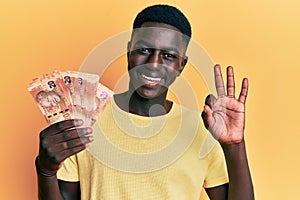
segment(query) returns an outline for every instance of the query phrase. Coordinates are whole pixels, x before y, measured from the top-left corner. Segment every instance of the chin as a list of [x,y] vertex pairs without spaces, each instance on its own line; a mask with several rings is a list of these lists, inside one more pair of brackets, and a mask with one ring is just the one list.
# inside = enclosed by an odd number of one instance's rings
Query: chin
[[141,97],[145,99],[149,99],[147,100],[158,98],[162,96],[167,93],[167,89],[163,88],[161,88],[157,91],[153,90],[154,89],[149,89],[141,87],[137,89],[136,88],[136,93]]

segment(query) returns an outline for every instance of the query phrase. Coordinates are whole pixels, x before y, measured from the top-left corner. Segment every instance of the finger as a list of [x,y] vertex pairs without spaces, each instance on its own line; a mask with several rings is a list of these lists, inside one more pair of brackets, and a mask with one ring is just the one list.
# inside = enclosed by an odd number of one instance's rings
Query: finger
[[225,92],[224,84],[221,71],[220,66],[221,65],[215,65],[214,70],[215,82],[215,86],[217,91],[218,97],[222,97],[226,95]]
[[[92,136],[85,136],[87,137],[82,137],[62,142],[54,144],[48,147],[40,149],[39,156],[41,158],[46,158],[49,160],[45,161],[45,159],[44,159],[44,163],[49,163],[46,165],[51,165],[51,163],[57,165],[61,163],[64,159],[86,148],[94,139]],[[44,167],[49,169],[53,167]],[[65,153],[68,152],[67,154]]]
[[82,125],[83,123],[84,122],[80,119],[69,119],[71,120],[66,120],[59,122],[56,123],[51,125],[42,131],[41,130],[40,136],[42,136],[46,134],[50,135],[54,135],[68,129],[77,127]]
[[213,113],[212,109],[207,105],[206,106],[205,104],[204,109],[201,115],[205,126],[208,130],[209,128],[210,127],[211,127],[213,119],[212,113]]
[[62,153],[61,151],[60,160],[63,161],[69,157],[76,154],[85,149],[86,149],[86,146],[82,145],[84,146],[78,146],[70,149],[64,150]]
[[245,103],[246,101],[247,96],[248,92],[248,79],[246,78],[244,78],[242,82],[242,86],[238,101],[242,103]]
[[[57,169],[61,168],[59,167],[65,159],[87,148],[88,145],[82,143],[73,147],[68,148],[64,148],[63,143],[60,144],[54,147],[56,151],[49,153],[48,157],[48,161],[44,161],[44,163],[44,164],[42,164],[43,162],[39,162],[41,163],[40,166],[42,168],[48,169],[52,169],[52,171],[55,167]],[[42,154],[39,154],[39,157],[42,157]],[[43,165],[48,165],[47,167],[43,166]],[[45,164],[46,162],[48,164]],[[76,143],[75,141],[74,144]],[[52,165],[54,164],[55,166]]]
[[72,149],[76,147],[86,146],[88,144],[94,140],[93,136],[87,136],[89,137],[84,137],[71,140],[66,141],[59,144],[57,146],[61,145],[61,147],[58,147],[59,150],[62,147],[62,149],[66,150],[67,149]]
[[71,149],[79,147],[83,147],[86,148],[89,144],[90,143],[94,140],[93,136],[88,136],[86,137],[78,138],[66,141],[56,144],[50,148],[48,150],[49,156],[53,155],[57,155],[62,154],[62,152],[70,150],[72,151]]
[[207,96],[205,100],[205,105],[207,105],[212,109],[213,106],[217,100],[215,96],[211,94]]
[[88,127],[84,128],[79,128],[67,130],[57,134],[49,138],[52,142],[56,144],[59,143],[79,138],[86,137],[92,133],[92,128]]
[[201,116],[205,127],[207,130],[209,126],[207,121],[207,117],[205,111],[202,111]]
[[227,95],[230,97],[234,98],[235,96],[235,85],[234,74],[233,69],[230,65],[227,69]]

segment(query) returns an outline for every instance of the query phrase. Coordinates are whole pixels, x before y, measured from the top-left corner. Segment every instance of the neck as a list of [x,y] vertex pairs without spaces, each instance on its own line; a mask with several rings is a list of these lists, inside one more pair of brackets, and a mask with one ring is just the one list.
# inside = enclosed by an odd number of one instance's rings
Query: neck
[[133,91],[134,92],[127,91],[127,92],[120,94],[114,95],[114,99],[117,105],[123,110],[130,113],[136,114],[142,116],[149,116],[151,117],[163,115],[169,112],[172,106],[172,102],[166,99],[166,93],[163,94],[158,97],[151,99],[147,99],[140,96],[137,92]]

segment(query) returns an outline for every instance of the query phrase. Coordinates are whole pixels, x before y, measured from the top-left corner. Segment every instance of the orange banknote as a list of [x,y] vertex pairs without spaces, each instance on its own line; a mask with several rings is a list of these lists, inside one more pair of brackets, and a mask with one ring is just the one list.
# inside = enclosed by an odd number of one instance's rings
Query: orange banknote
[[99,75],[80,72],[70,71],[63,72],[55,71],[54,72],[37,77],[30,83],[27,89],[31,94],[45,117],[48,123],[51,124],[64,120],[74,118],[83,120],[85,126],[90,126],[96,121],[97,117],[104,108],[111,97],[112,97],[113,93],[110,89],[99,83]]

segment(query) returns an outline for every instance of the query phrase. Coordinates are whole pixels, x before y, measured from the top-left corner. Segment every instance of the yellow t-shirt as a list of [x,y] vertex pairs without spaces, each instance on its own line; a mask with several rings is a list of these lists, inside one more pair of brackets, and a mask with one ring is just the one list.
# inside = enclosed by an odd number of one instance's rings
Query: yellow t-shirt
[[215,142],[203,127],[199,113],[187,109],[174,103],[170,112],[166,115],[153,117],[145,117],[127,113],[119,108],[112,100],[101,114],[93,127],[95,139],[87,149],[67,159],[57,174],[58,179],[69,181],[80,181],[81,195],[82,200],[145,200],[149,199],[162,200],[190,200],[203,198],[203,187],[214,187],[228,182],[225,159],[219,144]]

